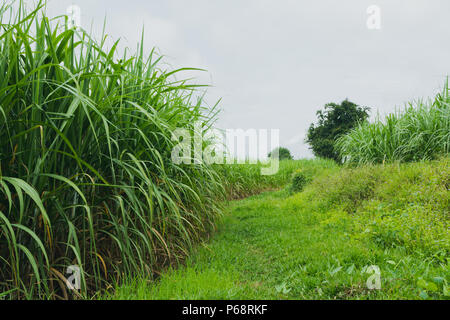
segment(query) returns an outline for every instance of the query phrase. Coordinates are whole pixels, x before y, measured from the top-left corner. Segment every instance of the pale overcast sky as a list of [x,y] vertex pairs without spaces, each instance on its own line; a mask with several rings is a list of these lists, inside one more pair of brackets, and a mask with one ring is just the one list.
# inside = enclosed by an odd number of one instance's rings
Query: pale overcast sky
[[[95,33],[100,31],[107,16],[107,33],[114,39],[123,38],[123,45],[135,49],[144,25],[146,32],[145,40],[147,52],[154,46],[167,57],[166,61],[174,67],[185,66],[208,69],[207,73],[196,73],[197,82],[212,85],[207,94],[207,102],[212,105],[218,98],[222,97],[219,127],[224,128],[280,129],[281,145],[288,147],[296,157],[310,157],[311,153],[303,141],[307,128],[316,117],[315,112],[329,102],[340,102],[346,98],[358,104],[373,107],[373,115],[378,111],[383,114],[403,105],[408,100],[432,96],[441,88],[450,70],[450,1],[444,0],[271,0],[48,0],[48,13],[53,16],[65,13],[68,6],[74,4],[81,8],[83,28],[89,30],[92,24]],[[366,11],[370,5],[377,5],[381,10],[381,30],[369,30],[366,23],[369,16]]]

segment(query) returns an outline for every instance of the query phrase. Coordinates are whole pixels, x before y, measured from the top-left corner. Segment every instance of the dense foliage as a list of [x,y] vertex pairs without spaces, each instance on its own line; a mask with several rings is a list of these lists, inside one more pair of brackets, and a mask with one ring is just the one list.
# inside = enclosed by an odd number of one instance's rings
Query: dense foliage
[[326,104],[323,111],[319,110],[317,114],[318,119],[317,124],[311,124],[309,129],[308,129],[306,141],[310,146],[315,156],[319,157],[332,159],[340,163],[341,159],[339,152],[334,147],[336,139],[345,134],[360,123],[364,122],[368,117],[369,108],[356,105],[352,102],[345,100],[340,104],[332,103]]
[[297,169],[294,173],[291,180],[290,191],[293,193],[301,192],[309,181],[308,177],[305,174],[302,169]]
[[339,139],[336,146],[345,161],[351,163],[380,163],[396,161],[404,162],[435,159],[443,155],[448,155],[450,148],[450,98],[448,84],[446,84],[442,92],[436,96],[434,100],[420,101],[408,104],[404,111],[390,114],[384,120],[378,119],[372,123],[365,122],[360,124],[353,130]]
[[174,74],[181,70],[167,72],[158,68],[161,58],[154,55],[144,56],[142,42],[136,55],[117,57],[117,41],[108,52],[105,48],[105,37],[98,43],[82,30],[78,31],[57,26],[46,17],[41,5],[28,15],[21,6],[18,11],[7,5],[0,6],[1,31],[0,38],[0,197],[0,292],[8,292],[10,297],[22,298],[39,297],[68,297],[64,282],[67,266],[78,265],[82,271],[80,296],[86,296],[90,290],[101,288],[108,279],[130,274],[152,273],[155,268],[178,260],[195,241],[214,226],[214,219],[222,213],[218,201],[224,197],[224,188],[214,169],[205,165],[176,165],[171,160],[171,152],[176,142],[171,139],[174,128],[186,128],[192,132],[192,123],[201,122],[205,131],[214,119],[201,101],[194,99],[193,92],[196,86],[175,79]]

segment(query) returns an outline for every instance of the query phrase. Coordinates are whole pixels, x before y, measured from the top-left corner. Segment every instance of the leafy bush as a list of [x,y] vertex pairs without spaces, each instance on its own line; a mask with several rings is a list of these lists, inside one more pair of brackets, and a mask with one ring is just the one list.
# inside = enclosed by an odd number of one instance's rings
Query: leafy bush
[[341,158],[339,153],[334,146],[336,139],[349,131],[360,123],[365,121],[368,117],[369,108],[359,106],[345,99],[341,104],[330,103],[325,105],[324,111],[317,111],[318,121],[316,125],[313,123],[308,130],[306,142],[310,145],[314,154],[318,157],[328,158],[340,162]]
[[281,160],[292,160],[293,158],[289,150],[288,149],[283,147],[278,147],[280,148],[277,148],[268,154],[268,158],[272,158],[273,155],[278,154],[278,159]]
[[300,169],[296,171],[295,171],[292,178],[290,189],[290,191],[294,193],[301,192],[306,185],[309,181],[304,172]]
[[365,122],[339,139],[335,145],[342,158],[348,163],[364,164],[369,163],[380,163],[398,161],[406,162],[435,159],[443,155],[448,155],[450,148],[450,98],[448,84],[446,84],[442,93],[435,97],[434,101],[410,103],[403,112],[399,112],[388,115],[383,122],[379,119],[372,123]]

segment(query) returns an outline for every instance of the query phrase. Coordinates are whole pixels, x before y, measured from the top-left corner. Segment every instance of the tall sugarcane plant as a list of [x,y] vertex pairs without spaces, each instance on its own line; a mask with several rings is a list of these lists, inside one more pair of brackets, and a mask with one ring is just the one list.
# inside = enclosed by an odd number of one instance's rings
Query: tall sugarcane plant
[[[175,75],[184,69],[170,71],[160,70],[161,57],[152,52],[145,56],[142,42],[136,55],[118,54],[118,41],[107,50],[105,35],[98,42],[83,30],[68,29],[64,20],[50,20],[45,14],[45,3],[40,2],[35,9],[27,12],[21,3],[0,6],[0,298],[84,298],[115,280],[140,274],[152,275],[157,268],[175,262],[184,255],[200,236],[211,229],[221,210],[218,200],[224,193],[220,178],[214,169],[204,164],[178,165],[171,162],[171,153],[176,141],[171,140],[174,128],[193,128],[192,124],[200,122],[207,131],[215,118],[196,93],[198,86],[176,80]],[[68,290],[66,268],[72,264],[81,268],[81,290]]]
[[446,82],[442,91],[432,100],[422,100],[408,103],[404,110],[389,114],[384,119],[378,118],[373,123],[365,122],[361,123],[354,129],[337,140],[336,146],[342,157],[347,163],[360,164],[367,164],[393,162],[405,162],[431,160],[436,158],[448,156],[450,149],[450,98],[448,82]]

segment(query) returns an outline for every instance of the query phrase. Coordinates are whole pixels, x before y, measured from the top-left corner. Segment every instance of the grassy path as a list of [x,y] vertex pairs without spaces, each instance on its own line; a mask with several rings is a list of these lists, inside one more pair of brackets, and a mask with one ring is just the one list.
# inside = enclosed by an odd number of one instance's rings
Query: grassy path
[[[417,286],[417,276],[438,277],[446,272],[442,267],[413,254],[409,254],[402,248],[380,248],[375,243],[350,236],[352,231],[347,219],[335,218],[332,213],[314,208],[299,195],[289,196],[286,191],[270,192],[232,203],[228,213],[220,225],[217,233],[210,242],[199,246],[187,261],[186,265],[176,270],[168,270],[156,285],[140,281],[121,287],[116,293],[115,298],[122,299],[321,299],[426,298],[427,294]],[[371,265],[377,265],[381,270],[382,290],[368,290],[365,283],[370,275],[365,270]]]

